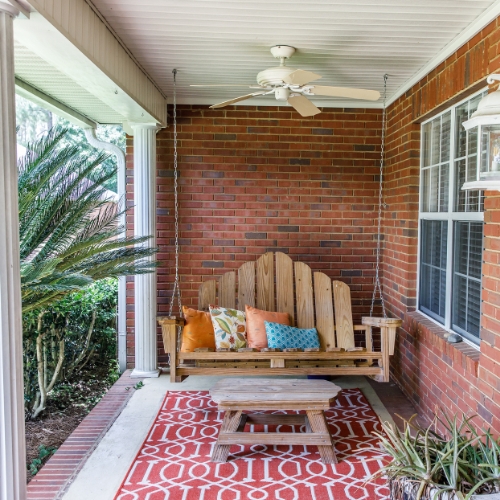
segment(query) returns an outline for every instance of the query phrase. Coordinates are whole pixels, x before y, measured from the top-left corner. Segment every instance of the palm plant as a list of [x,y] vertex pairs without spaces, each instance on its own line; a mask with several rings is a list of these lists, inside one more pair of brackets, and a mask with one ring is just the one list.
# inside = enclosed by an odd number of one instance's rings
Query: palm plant
[[[34,327],[25,332],[25,351],[35,358],[37,386],[35,399],[28,400],[27,409],[33,419],[44,410],[50,392],[59,378],[67,357],[65,339],[67,327],[65,318],[59,318],[59,323],[46,325],[45,317],[49,307],[71,292],[76,292],[101,279],[152,272],[157,264],[153,257],[157,250],[146,245],[150,237],[130,237],[125,234],[125,229],[118,221],[125,210],[107,198],[105,184],[117,172],[96,168],[108,157],[103,154],[82,154],[79,148],[62,144],[66,133],[65,129],[52,129],[44,138],[28,146],[26,156],[19,164],[19,217],[22,308],[26,324],[34,323]],[[88,326],[87,343],[92,335],[94,324],[92,320]]]
[[105,197],[106,190],[103,186],[117,171],[96,170],[97,166],[107,158],[105,154],[81,155],[78,146],[59,147],[65,135],[65,130],[53,129],[43,138],[28,147],[26,157],[19,163],[19,199],[21,282],[23,312],[30,311],[53,303],[67,293],[77,290],[99,279],[152,272],[156,264],[152,257],[157,250],[144,245],[151,237],[129,237],[125,235],[125,228],[117,222],[123,211],[119,204],[111,203]]

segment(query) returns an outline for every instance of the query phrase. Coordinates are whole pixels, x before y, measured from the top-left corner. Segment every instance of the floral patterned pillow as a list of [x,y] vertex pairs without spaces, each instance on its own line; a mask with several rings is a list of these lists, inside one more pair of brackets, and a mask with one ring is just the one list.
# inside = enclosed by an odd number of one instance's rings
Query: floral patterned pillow
[[216,348],[227,348],[236,349],[247,347],[245,313],[241,311],[233,309],[218,307],[210,305],[209,308],[215,334],[215,338]]

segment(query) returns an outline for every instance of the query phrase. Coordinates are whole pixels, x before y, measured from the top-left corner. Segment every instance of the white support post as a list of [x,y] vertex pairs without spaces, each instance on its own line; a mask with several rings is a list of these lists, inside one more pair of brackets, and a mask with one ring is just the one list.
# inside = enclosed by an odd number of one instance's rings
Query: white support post
[[15,93],[13,20],[19,13],[16,3],[0,0],[0,500],[24,500],[26,496],[26,469],[23,383],[22,318],[20,280],[18,200],[16,148]]
[[[134,235],[139,236],[153,236],[147,244],[152,247],[156,246],[156,135],[158,128],[156,124],[131,124],[134,134]],[[136,275],[134,279],[135,283],[135,366],[131,376],[139,378],[160,376],[157,364],[157,329],[156,316],[157,310],[156,289],[157,279],[156,272],[148,274]]]

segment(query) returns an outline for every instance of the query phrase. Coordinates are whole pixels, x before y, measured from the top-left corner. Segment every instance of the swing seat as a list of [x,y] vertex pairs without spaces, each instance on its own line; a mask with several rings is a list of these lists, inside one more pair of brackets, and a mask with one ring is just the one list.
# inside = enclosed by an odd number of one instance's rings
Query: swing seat
[[[237,271],[226,272],[219,280],[208,280],[199,287],[198,310],[207,310],[210,303],[221,307],[245,310],[245,305],[268,311],[286,312],[290,315],[291,324],[300,328],[317,328],[321,349],[314,352],[258,352],[254,351],[224,352],[209,352],[205,351],[181,352],[178,331],[184,324],[184,320],[176,317],[161,317],[157,319],[161,326],[165,351],[170,357],[170,376],[172,382],[180,382],[189,375],[239,376],[302,375],[366,375],[380,382],[389,382],[389,356],[393,354],[396,330],[403,323],[399,318],[363,317],[361,325],[353,325],[350,290],[344,282],[333,281],[323,272],[313,272],[309,266],[301,262],[293,262],[289,256],[280,252],[268,252],[253,262],[244,263]],[[372,333],[373,328],[379,329],[381,350],[373,350]]]

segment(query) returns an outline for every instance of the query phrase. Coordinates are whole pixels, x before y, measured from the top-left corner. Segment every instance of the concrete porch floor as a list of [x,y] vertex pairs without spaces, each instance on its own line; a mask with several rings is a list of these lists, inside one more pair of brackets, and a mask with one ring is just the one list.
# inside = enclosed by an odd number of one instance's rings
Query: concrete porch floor
[[[171,384],[167,375],[163,375],[156,379],[144,379],[144,387],[134,392],[123,410],[89,457],[64,494],[60,493],[53,497],[65,500],[86,500],[90,498],[98,500],[112,500],[142,444],[168,390],[189,390],[193,391],[210,389],[221,377],[208,377],[192,376],[180,384]],[[361,376],[355,377],[338,377],[333,381],[343,388],[360,388],[379,417],[383,421],[393,421],[393,416],[396,412],[407,419],[416,411],[394,383],[379,384]],[[131,379],[130,386],[136,384],[138,379]]]

